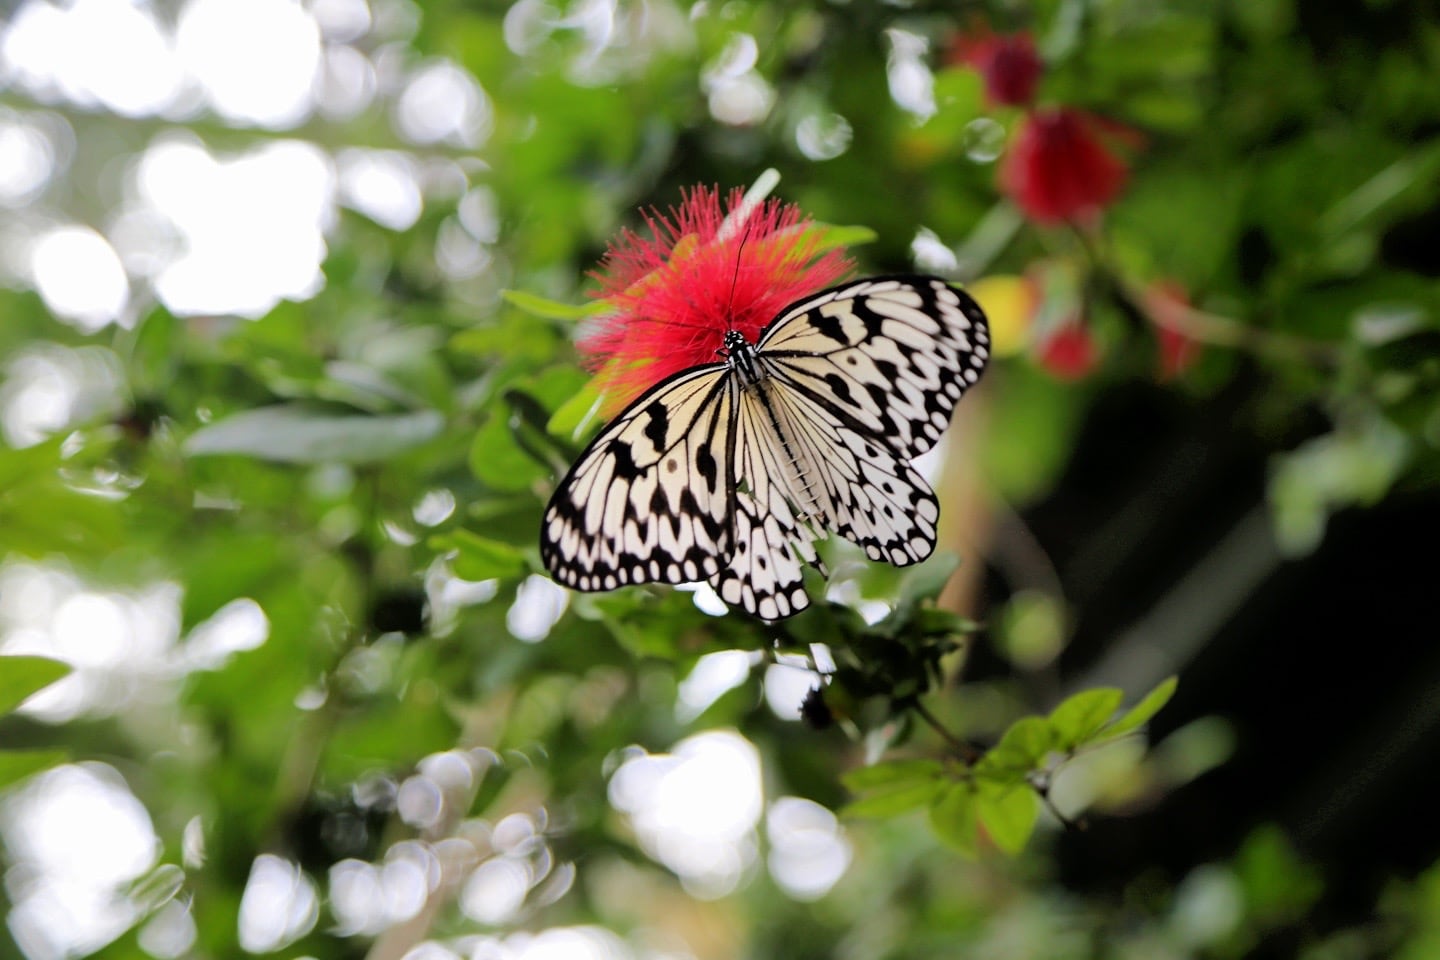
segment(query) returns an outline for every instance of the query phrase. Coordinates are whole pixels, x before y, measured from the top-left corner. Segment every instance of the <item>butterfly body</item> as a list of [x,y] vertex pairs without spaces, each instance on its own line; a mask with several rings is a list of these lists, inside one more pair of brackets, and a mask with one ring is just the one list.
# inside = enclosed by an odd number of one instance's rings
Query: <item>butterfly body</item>
[[726,333],[719,362],[696,366],[667,378],[646,391],[601,432],[560,483],[543,516],[541,558],[557,581],[580,590],[606,590],[633,583],[709,581],[724,600],[768,620],[786,617],[809,605],[801,580],[804,563],[823,570],[813,543],[830,530],[860,545],[871,558],[907,566],[934,551],[938,504],[928,485],[908,463],[936,443],[959,396],[977,380],[989,355],[985,316],[969,297],[935,277],[880,277],[843,284],[797,302],[779,313],[753,345],[737,332]]

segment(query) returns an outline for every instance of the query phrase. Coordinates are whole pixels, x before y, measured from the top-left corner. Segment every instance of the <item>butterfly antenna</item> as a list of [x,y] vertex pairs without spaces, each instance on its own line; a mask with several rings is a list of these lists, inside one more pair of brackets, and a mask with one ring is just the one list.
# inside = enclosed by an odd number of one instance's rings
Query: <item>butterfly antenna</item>
[[738,286],[738,277],[743,257],[743,250],[748,238],[750,230],[750,221],[747,216],[745,229],[737,251],[737,255],[732,278],[732,284],[725,314],[728,328],[733,331],[734,327],[733,318],[733,306],[736,287]]

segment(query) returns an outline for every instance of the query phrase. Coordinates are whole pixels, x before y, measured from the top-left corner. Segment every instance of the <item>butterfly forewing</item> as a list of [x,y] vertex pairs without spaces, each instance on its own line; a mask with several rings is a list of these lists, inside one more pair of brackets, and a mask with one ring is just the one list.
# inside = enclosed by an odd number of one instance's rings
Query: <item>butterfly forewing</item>
[[606,590],[627,584],[645,582],[683,583],[715,576],[731,549],[733,533],[733,397],[725,364],[710,364],[680,373],[649,390],[620,414],[592,443],[559,486],[544,514],[540,547],[543,563],[560,583],[582,590]]
[[988,358],[989,335],[983,313],[969,296],[934,277],[883,277],[842,285],[790,306],[762,334],[756,349],[778,376],[854,422],[859,429],[881,439],[906,460],[922,454],[937,443],[961,394],[977,381]]

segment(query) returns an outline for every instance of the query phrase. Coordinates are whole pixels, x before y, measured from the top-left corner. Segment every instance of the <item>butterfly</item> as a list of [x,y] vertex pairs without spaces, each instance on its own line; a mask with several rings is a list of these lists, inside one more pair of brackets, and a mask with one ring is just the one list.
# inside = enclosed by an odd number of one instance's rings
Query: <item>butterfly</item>
[[727,332],[719,360],[680,371],[649,388],[602,430],[561,480],[543,514],[540,542],[542,562],[557,582],[581,591],[611,590],[628,584],[708,581],[724,601],[768,621],[786,618],[807,607],[802,561],[825,573],[814,543],[831,531],[859,545],[870,558],[904,566],[922,561],[934,551],[939,509],[935,494],[909,462],[937,444],[961,395],[978,381],[990,353],[985,314],[969,295],[934,276],[883,276],[850,281],[802,299],[781,310],[751,345],[740,332]]

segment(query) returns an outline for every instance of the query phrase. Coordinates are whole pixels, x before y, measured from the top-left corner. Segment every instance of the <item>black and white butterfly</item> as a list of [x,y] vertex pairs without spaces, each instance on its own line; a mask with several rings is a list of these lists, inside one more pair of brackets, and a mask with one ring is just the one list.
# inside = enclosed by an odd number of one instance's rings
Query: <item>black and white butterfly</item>
[[723,599],[767,620],[789,617],[810,605],[802,584],[802,561],[824,571],[813,544],[830,530],[856,543],[872,558],[903,566],[923,561],[935,549],[938,506],[935,494],[908,462],[936,445],[961,394],[976,383],[989,357],[986,317],[970,296],[933,276],[886,276],[844,283],[791,304],[766,326],[753,345],[733,330],[726,335],[721,360],[683,370],[648,389],[599,434],[560,483],[543,515],[540,548],[544,564],[557,582],[582,591],[610,590],[627,584],[708,581]]

